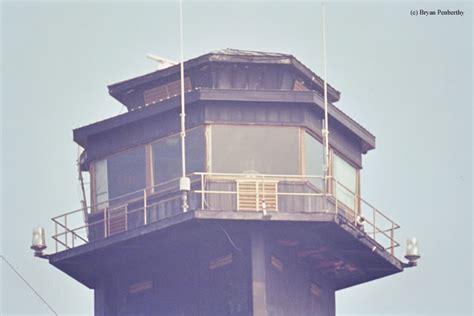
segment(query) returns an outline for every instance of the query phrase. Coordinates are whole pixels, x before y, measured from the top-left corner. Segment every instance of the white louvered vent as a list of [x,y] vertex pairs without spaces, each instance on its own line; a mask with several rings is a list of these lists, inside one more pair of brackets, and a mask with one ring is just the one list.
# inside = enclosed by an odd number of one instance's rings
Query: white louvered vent
[[237,180],[237,187],[238,197],[237,206],[239,211],[263,211],[263,202],[265,202],[266,211],[277,211],[278,207],[277,206],[277,187],[278,183],[277,181],[263,180]]
[[108,235],[111,235],[119,233],[127,230],[127,220],[126,216],[127,216],[126,212],[127,208],[126,206],[122,206],[112,209],[110,209],[108,213]]

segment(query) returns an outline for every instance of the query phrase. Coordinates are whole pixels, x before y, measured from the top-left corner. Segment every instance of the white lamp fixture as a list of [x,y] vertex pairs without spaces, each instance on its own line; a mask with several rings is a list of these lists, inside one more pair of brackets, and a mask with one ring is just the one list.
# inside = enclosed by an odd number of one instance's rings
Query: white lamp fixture
[[43,250],[47,248],[45,240],[45,232],[43,227],[38,227],[33,229],[32,238],[32,243],[31,247],[35,252],[35,256],[40,257],[44,256],[43,255]]
[[416,266],[417,264],[417,260],[421,257],[419,251],[418,242],[416,238],[408,238],[410,239],[407,239],[405,259],[406,258],[409,262],[408,264],[411,266]]

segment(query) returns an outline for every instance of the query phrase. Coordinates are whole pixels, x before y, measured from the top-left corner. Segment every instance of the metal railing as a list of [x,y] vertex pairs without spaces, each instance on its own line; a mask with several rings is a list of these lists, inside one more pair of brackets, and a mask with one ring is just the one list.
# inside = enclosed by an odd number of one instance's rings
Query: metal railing
[[[243,211],[295,213],[330,213],[343,222],[350,225],[369,237],[394,256],[394,249],[400,245],[395,238],[395,232],[400,226],[376,208],[334,178],[329,177],[326,182],[323,176],[250,174],[201,173],[191,174],[191,189],[189,197],[190,210],[231,211]],[[112,235],[167,218],[181,213],[181,194],[179,190],[179,179],[174,179],[167,182],[123,195],[97,204],[60,215],[52,218],[55,228],[54,240],[56,252],[108,237]]]
[[[401,227],[398,224],[368,202],[357,194],[332,177],[329,177],[328,181],[330,189],[328,196],[334,203],[336,212],[339,214],[342,210],[347,213],[342,218],[349,221],[354,226],[361,230],[378,243],[386,250],[390,251],[391,254],[394,255],[395,248],[400,246],[400,245],[395,238],[395,231]],[[339,189],[349,195],[353,200],[353,208],[343,203],[338,195]],[[365,231],[368,227],[369,231]]]
[[[52,218],[55,228],[55,233],[52,237],[55,242],[55,251],[69,249],[87,243],[91,241],[109,237],[111,235],[128,230],[137,225],[130,225],[129,220],[131,216],[138,215],[141,220],[138,226],[145,225],[158,218],[150,218],[148,211],[174,200],[180,200],[182,195],[175,195],[179,190],[179,179],[172,179],[172,180],[150,187],[132,192],[86,207],[62,214]],[[122,229],[112,230],[114,221],[119,219],[124,221]]]

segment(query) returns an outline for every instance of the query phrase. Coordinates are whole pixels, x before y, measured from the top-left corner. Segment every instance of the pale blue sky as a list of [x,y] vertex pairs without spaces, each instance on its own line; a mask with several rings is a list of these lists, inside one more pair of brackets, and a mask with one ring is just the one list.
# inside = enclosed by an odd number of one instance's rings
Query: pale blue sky
[[[342,92],[341,101],[335,104],[377,136],[377,148],[363,157],[362,195],[402,225],[397,237],[403,243],[407,237],[418,236],[423,257],[418,267],[390,277],[345,290],[337,294],[337,315],[472,315],[472,269],[472,4],[417,2],[330,2],[327,6],[328,81]],[[87,1],[82,2],[10,1],[1,4],[1,97],[1,251],[60,314],[92,315],[93,293],[44,261],[34,258],[30,249],[32,227],[42,225],[52,234],[51,217],[79,207],[79,191],[75,162],[78,147],[72,142],[72,129],[124,112],[122,106],[108,95],[106,85],[155,70],[155,63],[145,58],[145,53],[154,53],[175,60],[179,59],[177,2]],[[192,58],[216,49],[235,48],[290,53],[317,73],[322,74],[320,4],[315,2],[184,2],[185,58]],[[6,314],[47,314],[48,310],[4,264],[0,262],[0,311]],[[422,8],[426,10],[459,9],[466,11],[463,17],[449,16],[412,17],[409,10]]]

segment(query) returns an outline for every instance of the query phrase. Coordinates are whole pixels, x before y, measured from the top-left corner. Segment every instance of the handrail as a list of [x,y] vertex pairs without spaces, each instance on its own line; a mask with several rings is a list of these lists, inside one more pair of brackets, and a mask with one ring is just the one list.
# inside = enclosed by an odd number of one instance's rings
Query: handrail
[[[331,212],[362,231],[365,224],[371,229],[364,233],[386,250],[394,255],[394,249],[400,245],[395,239],[394,230],[401,228],[398,224],[368,202],[332,176],[327,177],[310,175],[251,174],[197,172],[188,175],[192,180],[192,184],[200,184],[190,191],[197,205],[203,210],[216,210],[220,208],[213,208],[209,199],[215,195],[235,196],[237,202],[239,194],[239,189],[222,188],[209,189],[207,183],[221,183],[214,181],[223,180],[232,181],[249,180],[256,181],[255,191],[256,211],[268,211],[268,199],[273,200],[272,210],[283,212],[292,212],[296,209],[283,210],[278,200],[296,197],[305,202],[298,207],[309,208],[309,212]],[[105,201],[56,216],[51,219],[55,225],[55,233],[52,238],[56,241],[56,252],[59,246],[69,249],[77,246],[74,239],[79,239],[83,244],[98,238],[106,238],[113,234],[130,229],[137,225],[146,225],[157,219],[152,216],[163,218],[157,212],[159,205],[164,205],[182,197],[178,185],[179,177],[168,181],[119,196]],[[84,214],[85,210],[89,215],[84,225],[72,228],[69,218],[80,212]],[[303,192],[287,192],[278,185],[289,181],[297,185],[303,185]],[[344,189],[344,194],[348,194],[354,198],[353,208],[344,204],[337,195],[340,188]],[[313,179],[324,180],[329,190],[324,190],[314,185]],[[330,202],[329,207],[323,210],[312,198]],[[276,184],[273,194],[265,191],[266,182]],[[138,214],[138,221],[129,217],[134,214]],[[96,214],[97,219],[91,218],[91,214]],[[174,194],[165,198],[159,197],[170,194]],[[251,193],[241,193],[249,197]],[[132,203],[134,208],[128,209]],[[68,239],[69,233],[72,238]]]
[[202,172],[196,172],[192,175],[206,176],[217,177],[226,177],[230,179],[241,178],[275,178],[281,180],[292,178],[297,178],[304,179],[311,178],[324,179],[324,176],[312,175],[299,175],[277,174],[257,174],[249,173],[251,174],[237,173],[224,173]]
[[[176,182],[179,186],[179,178],[175,178],[170,180],[169,180],[156,185],[151,186],[124,194],[110,199],[109,200],[97,203],[96,204],[87,206],[87,209],[94,209],[98,207],[96,206],[103,205],[107,205],[111,202],[119,200],[123,200],[125,198],[129,196],[138,195],[136,194],[141,193],[145,190],[149,191],[156,188],[163,186],[168,185],[171,183]],[[56,218],[64,217],[64,215],[67,215],[75,213],[80,211],[84,211],[84,207],[80,207],[82,208],[78,209],[59,215],[50,219],[58,219]],[[198,175],[198,173],[192,173],[187,175],[189,176],[187,177],[191,177],[194,175]],[[131,200],[127,200],[128,203]],[[137,201],[139,200],[141,199],[137,199]]]

